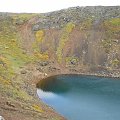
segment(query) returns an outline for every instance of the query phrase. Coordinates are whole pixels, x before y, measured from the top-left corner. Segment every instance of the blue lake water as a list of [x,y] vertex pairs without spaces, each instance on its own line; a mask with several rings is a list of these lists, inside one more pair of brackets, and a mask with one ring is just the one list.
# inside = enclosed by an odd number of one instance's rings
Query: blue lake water
[[37,93],[40,99],[41,99],[47,104],[51,106],[59,113],[69,120],[120,120],[120,79],[112,78],[107,78],[91,76],[70,75],[69,75],[62,75],[58,76],[50,77],[48,78],[40,81],[37,85],[38,89],[37,88]]

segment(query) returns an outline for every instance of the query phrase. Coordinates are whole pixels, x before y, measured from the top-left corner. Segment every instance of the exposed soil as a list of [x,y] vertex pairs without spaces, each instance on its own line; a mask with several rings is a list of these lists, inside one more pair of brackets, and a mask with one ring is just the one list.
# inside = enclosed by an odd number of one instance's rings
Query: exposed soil
[[35,38],[32,32],[31,28],[32,24],[36,24],[34,23],[36,22],[38,18],[37,17],[33,17],[33,18],[29,20],[29,21],[24,23],[24,24],[18,26],[19,36],[20,34],[21,40],[20,42],[22,46],[25,50],[26,53],[27,51],[27,54],[31,54],[33,52],[32,45],[32,44],[35,40]]

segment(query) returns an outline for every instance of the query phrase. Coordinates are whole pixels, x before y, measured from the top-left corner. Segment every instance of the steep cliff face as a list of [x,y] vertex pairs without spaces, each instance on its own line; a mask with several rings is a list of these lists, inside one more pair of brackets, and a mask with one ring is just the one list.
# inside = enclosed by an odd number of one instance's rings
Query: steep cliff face
[[42,79],[44,76],[44,72],[39,72],[36,68],[34,63],[35,63],[40,60],[38,59],[40,58],[35,55],[33,55],[33,49],[31,45],[35,40],[33,32],[31,30],[31,26],[34,21],[36,21],[36,14],[16,14],[4,13],[0,13],[0,116],[2,116],[7,120],[22,120],[20,119],[27,120],[51,120],[56,119],[61,120],[65,119],[53,111],[55,110],[51,109],[53,108],[48,107],[38,99],[36,91],[36,85],[35,80],[39,78],[35,78],[39,76],[40,76],[39,79]]
[[6,77],[9,73],[9,77],[13,76],[15,69],[26,63],[36,62],[42,62],[46,61],[52,65],[48,67],[54,66],[58,68],[63,70],[66,69],[69,71],[79,73],[94,73],[102,75],[107,75],[120,76],[120,6],[112,7],[105,7],[100,6],[96,7],[76,7],[49,13],[41,14],[26,14],[0,13],[0,62],[1,75]]
[[77,7],[50,13],[38,15],[38,18],[36,22],[32,27],[32,32],[33,30],[36,40],[37,48],[39,48],[38,51],[34,48],[32,49],[36,52],[38,52],[42,54],[48,55],[49,60],[53,60],[58,63],[62,66],[69,68],[75,68],[80,72],[93,72],[98,73],[111,72],[111,74],[114,70],[118,76],[119,75],[120,65],[120,7],[104,7],[101,6],[97,7]]

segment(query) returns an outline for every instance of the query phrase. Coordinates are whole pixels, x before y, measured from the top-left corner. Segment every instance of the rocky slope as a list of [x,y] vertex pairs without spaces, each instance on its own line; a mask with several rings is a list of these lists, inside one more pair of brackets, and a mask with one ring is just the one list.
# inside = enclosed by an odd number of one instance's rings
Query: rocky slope
[[[35,36],[38,48],[39,48],[39,53],[48,55],[48,58],[59,64],[59,65],[74,71],[86,73],[87,72],[99,74],[115,76],[119,76],[120,74],[120,40],[120,8],[119,6],[113,7],[104,7],[100,6],[98,7],[77,7],[50,13],[45,14],[41,14],[36,22],[32,27],[32,31],[34,31]],[[32,49],[36,52],[37,50],[34,48]]]
[[103,76],[116,77],[120,77],[120,6],[112,7],[105,7],[99,6],[97,7],[76,7],[58,11],[42,14],[26,14],[4,13],[0,13],[0,100],[0,115],[4,116],[8,120],[14,119],[17,120],[23,119],[26,120],[40,119],[51,120],[65,119],[56,113],[55,113],[53,109],[47,106],[37,99],[35,84],[41,79],[51,75],[58,74],[66,73],[67,74],[71,73],[80,74],[86,74]]

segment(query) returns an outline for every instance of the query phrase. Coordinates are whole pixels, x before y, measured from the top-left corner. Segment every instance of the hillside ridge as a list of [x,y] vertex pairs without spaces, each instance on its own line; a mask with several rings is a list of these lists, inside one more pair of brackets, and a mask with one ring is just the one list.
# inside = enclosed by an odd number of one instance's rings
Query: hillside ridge
[[57,11],[46,13],[37,14],[29,13],[0,13],[0,100],[0,114],[7,120],[18,120],[22,119],[27,120],[63,120],[66,119],[57,113],[50,107],[46,105],[40,100],[38,98],[36,91],[36,84],[38,81],[47,77],[59,74],[74,74],[91,75],[109,77],[120,77],[120,6],[89,6],[85,7],[74,7]]

